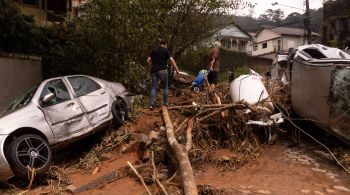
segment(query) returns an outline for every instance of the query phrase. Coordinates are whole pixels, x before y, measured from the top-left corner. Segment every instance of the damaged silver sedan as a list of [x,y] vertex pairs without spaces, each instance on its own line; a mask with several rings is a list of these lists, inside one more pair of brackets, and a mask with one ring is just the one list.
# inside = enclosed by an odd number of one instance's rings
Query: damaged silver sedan
[[119,126],[128,118],[128,112],[131,108],[133,97],[122,84],[109,82],[104,80],[88,76],[80,75],[74,75],[49,79],[44,81],[39,85],[30,89],[11,103],[0,116],[0,180],[5,180],[15,175],[21,177],[26,177],[28,169],[35,168],[38,174],[46,172],[50,166],[52,159],[52,148],[61,146],[95,132],[99,129],[108,125],[112,122]]

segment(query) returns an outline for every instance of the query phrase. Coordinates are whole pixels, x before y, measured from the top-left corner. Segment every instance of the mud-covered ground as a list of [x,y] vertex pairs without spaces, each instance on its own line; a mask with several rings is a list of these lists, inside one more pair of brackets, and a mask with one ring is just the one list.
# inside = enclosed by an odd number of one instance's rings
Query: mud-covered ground
[[[226,170],[219,169],[209,164],[194,170],[195,177],[197,185],[208,186],[212,189],[217,189],[217,191],[210,191],[215,194],[295,194],[350,194],[350,176],[345,173],[321,148],[310,140],[306,139],[299,145],[292,147],[288,147],[289,141],[283,139],[272,145],[261,145],[259,156],[254,160],[250,161],[242,167],[236,170]],[[73,166],[69,167],[65,167],[67,173],[67,177],[71,182],[71,186],[77,188],[113,171],[121,168],[127,166],[126,162],[129,161],[133,163],[137,161],[137,154],[133,152],[123,154],[117,150],[104,155],[101,162],[96,164],[90,169],[83,171]],[[146,194],[144,187],[132,177],[125,177],[98,188],[81,193],[84,194]],[[145,109],[142,114],[138,119],[131,123],[129,130],[148,133],[153,127],[162,121],[157,113],[153,111],[149,111]],[[3,187],[0,194],[15,194],[23,192],[26,188],[16,184],[18,181],[14,180],[14,185],[20,189],[15,190],[10,187]],[[49,191],[48,185],[40,185],[31,190],[26,194],[44,194]],[[172,182],[164,183],[170,194],[176,194],[180,191],[173,186],[177,184],[178,176]],[[236,155],[228,150],[220,150],[215,156],[215,158],[225,158]],[[73,158],[78,158],[66,151],[62,151],[63,155],[68,154],[68,162]],[[156,191],[157,186],[153,185],[149,189]],[[60,167],[65,163],[58,160]],[[72,147],[79,147],[76,144]],[[62,193],[68,194],[64,190]]]
[[[254,157],[234,168],[218,166],[212,163],[206,163],[193,165],[195,180],[202,194],[308,194],[350,194],[350,175],[340,168],[324,149],[307,137],[302,136],[300,144],[291,145],[290,134],[286,133],[279,134],[274,144],[264,144],[260,145]],[[125,169],[128,161],[135,165],[140,163],[138,150],[123,151],[125,144],[103,154],[98,161],[94,162],[88,167],[83,169],[81,165],[87,153],[91,152],[93,146],[102,142],[101,137],[105,136],[107,132],[103,132],[71,145],[62,151],[56,152],[53,166],[57,168],[55,177],[39,178],[39,181],[34,183],[31,189],[27,191],[27,183],[15,178],[0,186],[0,194],[70,194],[70,191],[85,185],[114,171]],[[109,182],[78,194],[147,194],[145,189],[131,171],[127,176]],[[163,125],[160,111],[141,108],[132,120],[123,126],[127,132],[149,135],[151,130],[158,129]],[[339,148],[349,153],[348,147],[333,137],[328,136],[315,126],[307,126],[312,130],[310,133],[330,146],[332,150]],[[182,194],[180,177],[178,172],[171,181],[163,180],[162,182],[169,194]],[[226,149],[219,149],[212,153],[212,158],[223,163],[227,160],[238,158],[237,151]],[[160,194],[159,186],[153,184],[148,186],[153,194]],[[171,101],[178,103],[182,100],[171,97]],[[173,123],[179,124],[183,121],[173,118]],[[166,173],[165,179],[170,177],[174,174]],[[266,137],[262,136],[259,140],[263,143]],[[258,136],[265,133],[257,132]]]

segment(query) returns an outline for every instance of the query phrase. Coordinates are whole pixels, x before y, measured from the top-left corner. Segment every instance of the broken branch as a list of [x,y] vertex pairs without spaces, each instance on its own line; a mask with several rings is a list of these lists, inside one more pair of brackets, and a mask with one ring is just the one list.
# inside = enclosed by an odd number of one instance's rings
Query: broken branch
[[198,105],[194,105],[176,106],[169,107],[166,109],[170,110],[181,109],[198,108],[219,108],[228,107],[238,109],[245,109],[250,108],[248,109],[255,110],[251,106],[246,103],[243,102],[243,103],[224,104],[219,105],[217,104],[212,104]]
[[166,190],[157,177],[157,171],[154,161],[154,153],[152,150],[152,155],[151,159],[153,168],[153,176],[152,176],[154,181],[156,182],[161,189],[165,195],[169,195],[168,194]]
[[127,163],[129,166],[139,178],[140,179],[142,184],[145,188],[148,194],[151,195],[153,194],[149,191],[149,190],[146,184],[145,183],[143,178],[137,171],[129,161],[127,161]]

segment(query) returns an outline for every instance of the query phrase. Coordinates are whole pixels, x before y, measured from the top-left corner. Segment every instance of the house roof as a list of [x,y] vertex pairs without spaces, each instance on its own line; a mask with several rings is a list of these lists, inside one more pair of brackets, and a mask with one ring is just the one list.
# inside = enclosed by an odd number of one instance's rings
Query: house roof
[[[260,32],[265,29],[269,29],[281,35],[285,35],[300,36],[304,34],[305,29],[298,28],[284,27],[265,26],[264,26],[255,34],[256,38]],[[315,32],[311,32],[311,35],[314,36],[319,36],[321,35]]]
[[257,34],[254,32],[249,32],[247,33],[253,37]]
[[216,34],[216,36],[221,37],[235,37],[250,38],[253,36],[249,34],[249,33],[236,24],[232,23],[224,27],[217,29]]

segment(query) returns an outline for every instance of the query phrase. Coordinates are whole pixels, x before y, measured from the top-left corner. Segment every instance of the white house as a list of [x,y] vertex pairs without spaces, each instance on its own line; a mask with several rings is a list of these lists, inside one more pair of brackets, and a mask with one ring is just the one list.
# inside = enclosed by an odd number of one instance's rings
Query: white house
[[[271,59],[275,59],[276,53],[281,52],[288,52],[289,48],[293,48],[304,44],[304,34],[305,30],[303,29],[296,28],[282,27],[264,26],[256,33],[254,38],[255,40],[252,46],[252,56],[258,56]],[[312,31],[312,40],[313,40],[321,35]]]
[[251,54],[251,52],[252,36],[244,30],[237,25],[233,24],[231,24],[219,30],[213,35],[212,42],[216,41],[220,41],[222,45],[222,47],[232,51],[248,52],[246,53]]

